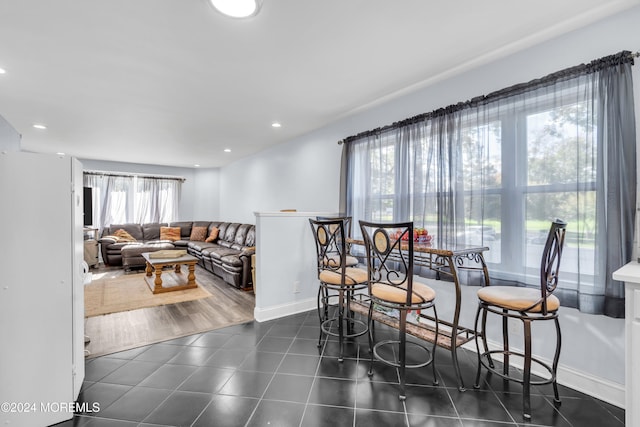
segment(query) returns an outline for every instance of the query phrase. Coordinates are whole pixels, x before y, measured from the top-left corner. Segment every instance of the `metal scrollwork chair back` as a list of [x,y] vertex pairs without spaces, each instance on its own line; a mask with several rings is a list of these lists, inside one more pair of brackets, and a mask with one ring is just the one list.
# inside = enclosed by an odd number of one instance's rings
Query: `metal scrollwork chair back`
[[[435,385],[437,382],[434,360],[438,332],[434,290],[425,284],[415,280],[413,274],[414,257],[413,236],[413,223],[377,223],[360,221],[360,226],[364,240],[367,260],[369,295],[371,299],[368,316],[369,326],[369,341],[371,352],[369,375],[373,375],[373,363],[375,359],[387,365],[397,367],[399,371],[400,383],[399,399],[406,400],[405,383],[405,369],[422,367],[432,364]],[[409,311],[419,311],[425,309],[433,309],[435,321],[435,340],[431,349],[420,343],[406,340],[407,315]],[[397,311],[398,321],[398,339],[375,342],[373,319],[373,310]],[[420,361],[408,366],[406,355],[407,347],[425,353]],[[393,359],[383,355],[379,350],[383,347],[393,347]]]
[[[367,274],[365,270],[355,267],[359,261],[348,253],[347,235],[345,231],[349,226],[351,218],[347,217],[317,220],[309,219],[316,246],[318,279],[320,284],[317,297],[317,307],[320,324],[318,347],[322,345],[324,335],[338,336],[340,345],[338,361],[343,362],[344,344],[345,340],[350,339],[363,335],[367,332],[365,322],[357,319],[350,308],[351,301],[358,290],[363,292],[367,287]],[[332,308],[336,314],[329,313]]]

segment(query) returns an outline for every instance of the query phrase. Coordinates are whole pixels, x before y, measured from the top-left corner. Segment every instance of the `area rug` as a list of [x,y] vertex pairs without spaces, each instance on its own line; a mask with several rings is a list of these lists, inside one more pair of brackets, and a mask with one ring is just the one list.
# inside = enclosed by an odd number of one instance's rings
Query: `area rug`
[[85,305],[85,317],[90,317],[144,308],[195,300],[212,296],[207,290],[200,286],[193,289],[174,291],[157,294],[153,294],[145,280],[145,273],[126,275],[114,278],[96,280],[84,287]]

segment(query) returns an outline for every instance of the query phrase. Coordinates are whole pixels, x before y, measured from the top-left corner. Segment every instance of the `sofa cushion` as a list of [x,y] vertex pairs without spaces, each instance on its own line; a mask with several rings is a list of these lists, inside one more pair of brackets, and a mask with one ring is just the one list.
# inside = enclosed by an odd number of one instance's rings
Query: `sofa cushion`
[[224,241],[226,242],[233,243],[235,240],[235,236],[238,229],[241,225],[242,224],[236,223],[232,223],[228,225],[224,234],[219,236],[219,239]]
[[249,246],[247,247],[255,246],[255,225],[251,225],[247,232],[246,238],[244,244],[244,246]]
[[176,240],[178,240],[183,239],[181,240],[185,240],[189,239],[193,225],[193,221],[182,221],[180,222],[174,222],[170,223],[171,228],[172,227],[180,227],[181,230],[179,239]]
[[143,240],[145,241],[160,240],[160,228],[169,225],[166,223],[148,223],[142,225],[143,236]]
[[253,226],[249,224],[241,224],[237,229],[235,235],[234,240],[233,238],[234,243],[240,246],[244,246],[248,231]]
[[139,224],[113,224],[104,229],[102,235],[113,235],[116,230],[122,229],[129,233],[132,237],[138,241],[145,241],[142,226]]
[[194,228],[193,226],[189,239],[191,241],[204,241],[207,237],[208,227],[204,226],[195,226]]
[[216,227],[212,227],[208,237],[205,240],[205,242],[214,242],[218,239],[219,233],[219,229]]
[[219,260],[223,257],[230,255],[237,255],[241,253],[241,251],[234,249],[218,246],[213,247],[209,248],[203,250],[203,254],[208,253],[212,260]]
[[126,230],[122,229],[117,229],[113,234],[118,240],[116,241],[121,242],[134,242],[138,240],[132,236]]
[[243,265],[242,261],[238,255],[226,255],[221,258],[221,262],[225,265],[228,265],[236,267],[242,267]]
[[180,240],[181,237],[180,232],[180,227],[160,227],[160,239],[162,240],[166,240],[173,241]]
[[217,246],[215,243],[207,242],[196,241],[194,242],[190,241],[187,245],[188,247],[197,252],[200,252],[205,249]]

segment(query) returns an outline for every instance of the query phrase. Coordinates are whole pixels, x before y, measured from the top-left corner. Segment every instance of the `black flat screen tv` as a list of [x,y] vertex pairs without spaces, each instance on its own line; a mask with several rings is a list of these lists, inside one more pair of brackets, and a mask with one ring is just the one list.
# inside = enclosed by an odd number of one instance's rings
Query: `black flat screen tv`
[[83,187],[83,226],[92,226],[92,187]]

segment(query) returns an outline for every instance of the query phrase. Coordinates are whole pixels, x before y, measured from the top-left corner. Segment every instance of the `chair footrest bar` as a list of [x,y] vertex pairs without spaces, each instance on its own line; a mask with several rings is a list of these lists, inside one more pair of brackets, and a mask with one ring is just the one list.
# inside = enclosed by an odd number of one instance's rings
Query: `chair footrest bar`
[[[520,352],[499,350],[491,350],[493,351],[483,352],[480,356],[480,361],[485,368],[492,373],[504,379],[522,384],[524,383],[523,379],[509,375],[505,375],[502,371],[501,373],[502,366],[498,367],[494,365],[493,369],[489,364],[488,357],[494,355],[505,355],[519,357],[524,359],[524,354]],[[536,358],[532,357],[530,361],[546,369],[550,375],[550,378],[538,380],[531,379],[530,384],[536,386],[550,384],[555,380],[556,376],[551,367],[546,363]],[[511,369],[517,369],[521,372],[521,368],[517,368],[510,366]],[[531,373],[538,377],[540,375]]]
[[[347,317],[343,317],[343,322],[347,323],[351,323],[359,326],[364,329],[355,332],[347,333],[347,326],[344,326],[344,331],[342,335],[343,338],[355,338],[363,335],[367,333],[368,329],[367,324],[363,321]],[[335,317],[323,321],[320,326],[321,329],[324,334],[336,337],[339,337],[340,335],[337,329],[339,326],[335,326],[332,330],[331,325],[335,322],[339,322],[339,317]]]
[[[398,345],[400,342],[397,340],[386,340],[377,343],[373,348],[373,353],[376,359],[377,360],[387,365],[395,367],[399,367],[401,366],[397,360],[392,361],[378,354],[378,350],[379,348],[390,345]],[[411,345],[416,346],[424,350],[429,356],[429,357],[426,361],[421,363],[411,364],[406,363],[405,366],[407,368],[419,368],[427,366],[433,362],[433,355],[431,351],[426,347],[418,343],[407,341],[406,344],[407,346]]]

